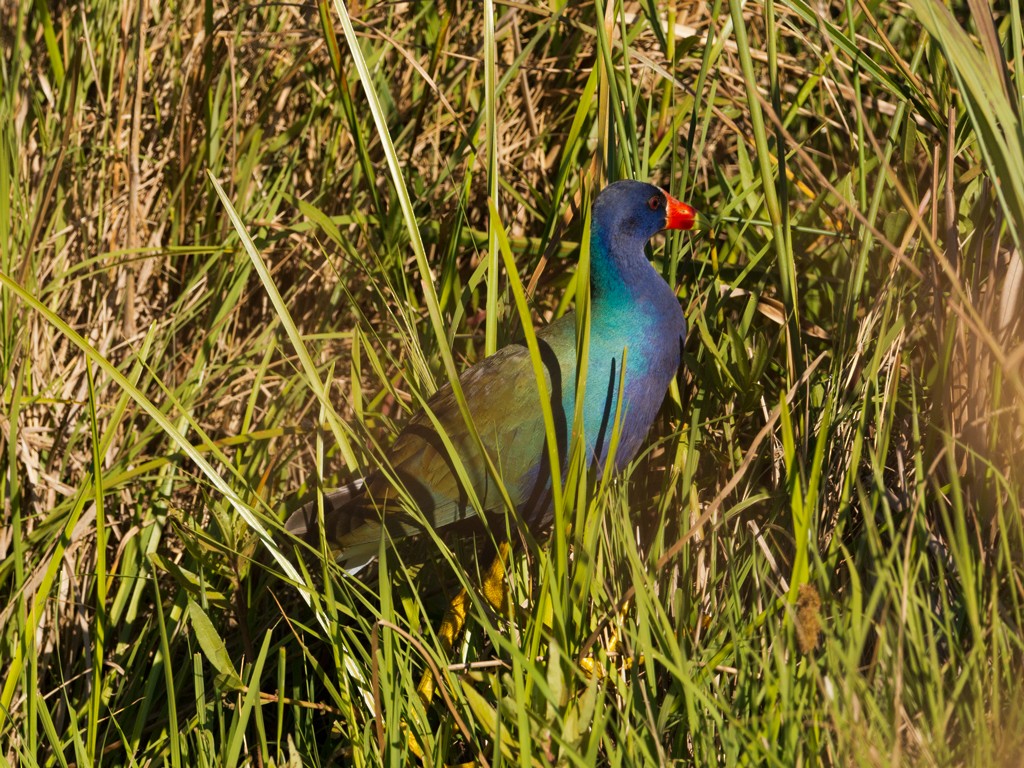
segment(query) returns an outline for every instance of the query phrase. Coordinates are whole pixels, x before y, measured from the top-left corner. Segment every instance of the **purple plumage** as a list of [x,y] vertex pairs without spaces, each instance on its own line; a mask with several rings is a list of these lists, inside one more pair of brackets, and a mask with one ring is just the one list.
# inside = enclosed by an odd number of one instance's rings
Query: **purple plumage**
[[[606,187],[593,202],[590,261],[591,284],[590,340],[584,390],[582,437],[589,459],[602,468],[616,430],[615,419],[624,360],[625,376],[614,468],[622,469],[639,451],[680,363],[680,352],[686,330],[684,316],[672,290],[646,259],[645,244],[659,229],[692,229],[697,214],[657,187],[641,182],[621,181]],[[445,385],[426,404],[433,418],[423,411],[412,418],[387,454],[392,470],[371,473],[363,484],[348,486],[324,497],[324,534],[346,568],[354,572],[377,555],[384,528],[393,540],[420,533],[424,522],[438,531],[481,515],[502,512],[505,498],[461,415],[450,387]],[[460,384],[482,444],[498,472],[519,519],[539,530],[551,520],[551,472],[542,410],[529,352],[525,344],[512,344],[463,372]],[[578,383],[576,320],[573,312],[537,331],[545,377],[545,393],[554,412],[557,452],[564,467],[573,441],[573,420]],[[315,501],[294,513],[285,525],[291,533],[318,540]],[[401,493],[391,478],[397,478],[406,490]],[[448,440],[440,438],[439,424]]]

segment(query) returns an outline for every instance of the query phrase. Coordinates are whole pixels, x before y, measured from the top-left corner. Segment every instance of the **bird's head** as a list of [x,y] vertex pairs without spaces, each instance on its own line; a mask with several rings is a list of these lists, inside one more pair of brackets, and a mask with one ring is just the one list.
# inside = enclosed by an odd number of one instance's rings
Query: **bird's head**
[[697,222],[698,214],[692,207],[675,199],[664,190],[644,182],[624,180],[609,185],[599,193],[593,204],[593,226],[614,237],[645,242],[662,229],[691,230]]

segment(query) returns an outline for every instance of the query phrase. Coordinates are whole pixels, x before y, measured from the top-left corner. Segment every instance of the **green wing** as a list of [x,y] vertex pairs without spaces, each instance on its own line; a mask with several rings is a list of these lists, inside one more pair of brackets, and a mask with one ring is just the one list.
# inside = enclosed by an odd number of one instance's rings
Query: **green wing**
[[[380,540],[382,518],[392,539],[421,533],[420,518],[436,530],[476,517],[479,512],[500,511],[505,504],[497,482],[487,469],[487,463],[464,420],[450,386],[444,386],[427,403],[428,412],[416,413],[388,452],[391,473],[378,472],[369,477],[357,508],[348,507],[343,518],[327,520],[328,537],[338,545],[345,559],[372,546],[374,556]],[[525,343],[507,346],[464,372],[459,381],[481,442],[496,467],[513,504],[526,516],[535,511],[522,507],[542,503],[549,480],[545,427],[530,355]],[[544,328],[538,336],[545,376],[545,395],[552,403],[560,447],[563,454],[575,382],[575,321],[570,314]],[[408,513],[408,500],[403,501],[388,474],[404,487],[422,518]],[[460,473],[475,492],[479,509],[460,478]]]

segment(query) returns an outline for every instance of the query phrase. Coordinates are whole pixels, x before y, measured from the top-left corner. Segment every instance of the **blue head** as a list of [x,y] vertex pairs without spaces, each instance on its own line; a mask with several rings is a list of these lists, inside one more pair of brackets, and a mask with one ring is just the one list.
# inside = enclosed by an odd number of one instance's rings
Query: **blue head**
[[693,208],[676,200],[663,190],[653,185],[637,181],[626,180],[616,182],[603,189],[594,201],[592,210],[591,267],[594,287],[599,292],[616,284],[625,286],[648,279],[650,267],[643,249],[649,239],[662,229],[676,229],[687,230],[693,228],[697,215]]

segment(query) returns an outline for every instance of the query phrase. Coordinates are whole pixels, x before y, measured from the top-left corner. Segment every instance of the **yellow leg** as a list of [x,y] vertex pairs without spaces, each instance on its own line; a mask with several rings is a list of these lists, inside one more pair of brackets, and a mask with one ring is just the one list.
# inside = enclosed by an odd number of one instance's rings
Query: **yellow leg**
[[[499,545],[498,552],[484,576],[481,591],[485,599],[493,608],[504,616],[508,616],[509,598],[505,576],[505,565],[511,548],[508,542],[504,542]],[[463,588],[451,601],[438,629],[438,633],[445,655],[449,656],[465,626],[471,602],[468,592]],[[428,669],[423,675],[417,688],[417,692],[422,702],[426,705],[432,700],[436,682],[433,675]]]
[[509,602],[510,598],[506,578],[506,563],[509,557],[510,547],[509,542],[502,542],[483,580],[482,589],[483,596],[492,607],[504,617],[509,617]]

